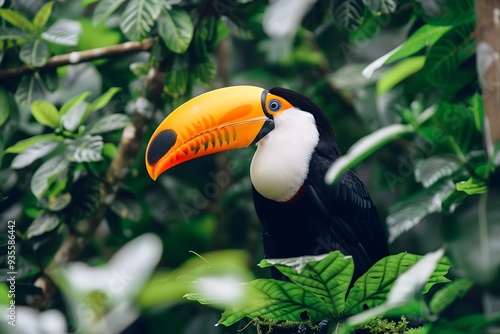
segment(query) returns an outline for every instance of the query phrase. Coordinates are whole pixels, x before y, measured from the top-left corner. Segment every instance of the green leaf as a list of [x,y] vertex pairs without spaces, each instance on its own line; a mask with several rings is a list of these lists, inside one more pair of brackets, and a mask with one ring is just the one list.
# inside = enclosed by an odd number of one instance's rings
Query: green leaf
[[86,98],[90,93],[89,91],[82,93],[72,98],[63,104],[64,105],[60,108],[59,113],[61,116],[64,115],[75,106],[85,100]]
[[416,73],[421,70],[424,66],[426,60],[425,56],[417,56],[415,57],[411,57],[401,61],[401,62],[394,66],[383,75],[377,83],[376,87],[378,94],[384,94],[398,84],[410,76]]
[[161,2],[157,0],[131,0],[128,4],[125,10],[121,16],[121,20],[120,27],[123,33],[131,40],[140,40],[147,36],[159,15],[161,8]]
[[9,117],[10,113],[10,100],[9,95],[6,90],[2,87],[0,87],[0,127],[6,122]]
[[164,89],[165,93],[175,98],[179,97],[185,94],[187,90],[189,80],[189,76],[190,72],[187,63],[185,59],[180,57],[176,57],[165,74],[165,84]]
[[29,32],[35,32],[36,30],[36,26],[28,20],[25,16],[18,12],[8,9],[0,9],[0,17],[1,17],[7,22],[18,28],[25,30]]
[[82,219],[84,219],[94,214],[99,206],[101,197],[100,194],[100,182],[95,178],[91,176],[85,176],[78,179],[73,186],[73,189],[71,193],[72,200],[70,205],[66,207],[65,212],[70,218],[72,222],[76,222]]
[[[383,274],[381,269],[374,277],[378,280],[376,284],[365,283],[364,290],[373,292],[378,287],[384,286],[385,291],[369,296],[368,299],[369,303],[355,303],[358,311],[362,311],[362,307],[367,306],[371,308],[363,312],[351,312],[348,314],[356,314],[345,321],[348,327],[354,327],[374,317],[383,315],[390,316],[397,316],[410,314],[416,316],[422,316],[426,314],[421,301],[423,294],[427,293],[432,286],[438,283],[446,283],[450,281],[443,276],[447,274],[450,267],[449,262],[446,258],[443,258],[444,250],[440,249],[422,256],[403,253],[394,256],[400,269],[403,263],[403,271],[398,270],[396,281],[393,277],[397,272],[393,270],[390,280]],[[380,305],[386,297],[388,301]],[[351,291],[359,288],[355,285]],[[380,262],[389,258],[385,258],[378,262],[375,266]],[[386,263],[386,265],[396,265],[395,264]],[[359,291],[356,291],[360,298]],[[375,307],[370,307],[373,303]],[[410,270],[407,266],[411,266]],[[388,286],[383,283],[384,281]]]
[[[409,294],[422,293],[426,293],[435,283],[445,283],[450,281],[444,277],[450,267],[446,261],[433,267],[431,272],[427,276],[420,272],[422,268],[413,271],[403,279],[402,275],[412,266],[422,259],[422,256],[408,253],[400,253],[395,255],[391,255],[380,260],[370,268],[367,272],[357,279],[350,291],[346,301],[345,312],[346,315],[354,315],[363,312],[365,307],[372,308],[383,304],[388,297],[390,297],[392,303],[398,303],[407,298],[409,298]],[[396,285],[395,283],[400,276],[402,281]],[[442,252],[436,256],[438,261],[442,256]],[[389,296],[391,289],[397,290],[390,296]],[[427,263],[422,264],[427,268]]]
[[183,10],[172,10],[167,11],[163,9],[162,14],[158,19],[158,33],[170,50],[176,53],[184,53],[188,48],[193,37],[194,26],[188,13]]
[[37,38],[36,40],[26,42],[20,49],[19,57],[24,63],[33,68],[40,67],[44,66],[46,64],[50,54],[50,52],[47,44]]
[[54,92],[59,86],[59,77],[57,73],[57,70],[53,69],[55,70],[43,70],[45,71],[39,73],[41,77],[41,79],[45,87],[50,92]]
[[39,135],[31,137],[27,139],[18,141],[17,143],[12,146],[8,147],[10,148],[5,149],[4,153],[18,153],[22,152],[30,147],[36,143],[45,140],[61,140],[60,137],[59,137],[54,134],[42,134],[44,135]]
[[242,302],[234,306],[227,307],[218,323],[229,326],[246,317],[251,318],[261,317],[281,320],[296,321],[304,321],[304,313],[307,312],[307,316],[313,321],[317,321],[331,317],[330,313],[324,302],[313,294],[304,290],[295,284],[288,282],[271,279],[256,279],[244,285],[245,293]]
[[52,231],[58,227],[60,223],[60,219],[56,214],[46,211],[42,211],[36,218],[29,227],[27,231],[27,238],[29,239],[34,237],[39,236],[45,233]]
[[86,133],[89,134],[99,134],[107,132],[113,131],[124,128],[130,121],[129,116],[124,114],[112,114],[110,115],[106,115],[102,117],[95,122],[87,128]]
[[435,314],[441,313],[443,311],[456,300],[462,298],[470,289],[473,285],[473,282],[468,279],[460,278],[448,284],[436,292],[432,298],[429,304],[429,308],[432,313]]
[[107,90],[104,94],[101,95],[92,102],[90,104],[88,108],[88,112],[90,113],[97,110],[104,108],[109,102],[113,97],[113,96],[121,90],[121,88],[115,87],[111,87],[111,88]]
[[442,204],[445,199],[453,193],[454,189],[453,183],[449,182],[443,182],[426,189],[421,190],[415,194],[396,203],[390,207],[390,214],[387,216],[386,221],[389,233],[389,242],[392,242],[403,233],[409,230],[421,222],[424,218],[433,213],[441,212],[442,208]]
[[59,19],[46,31],[41,34],[41,37],[47,41],[52,42],[59,45],[68,46],[77,46],[79,37],[82,31],[81,25],[79,22],[67,19]]
[[48,209],[52,211],[60,211],[67,207],[71,202],[72,197],[70,193],[64,193],[56,196],[57,197],[50,198],[48,205]]
[[94,25],[95,26],[107,19],[125,0],[101,0],[94,9],[92,21]]
[[424,25],[416,31],[403,43],[399,49],[386,60],[386,64],[388,64],[412,55],[424,48],[433,45],[436,41],[440,39],[442,35],[449,31],[453,26],[440,26]]
[[101,136],[94,136],[86,135],[84,136],[72,141],[68,146],[65,155],[68,157],[69,161],[80,162],[87,162],[98,161],[102,160],[103,140]]
[[19,42],[23,40],[29,36],[29,34],[24,31],[17,28],[4,28],[0,27],[0,40],[16,40],[18,44],[22,44]]
[[340,28],[346,30],[355,31],[359,26],[363,12],[364,8],[361,0],[332,0],[332,8],[334,20],[335,24]]
[[393,124],[378,130],[362,138],[351,147],[347,153],[336,160],[329,169],[325,177],[326,183],[333,183],[341,176],[344,171],[353,167],[382,147],[393,140],[405,134],[412,133],[414,130],[413,125]]
[[61,116],[61,121],[64,128],[69,131],[74,132],[82,123],[87,110],[89,104],[83,100],[78,103],[73,105],[65,114]]
[[473,114],[474,118],[474,122],[477,130],[480,132],[483,130],[483,123],[484,113],[483,98],[481,94],[477,93],[470,99],[469,103],[471,107]]
[[56,140],[50,139],[46,139],[37,142],[32,145],[16,156],[13,160],[11,164],[11,168],[16,169],[24,168],[29,165],[34,161],[47,155],[53,151],[59,146],[60,142]]
[[457,70],[461,64],[475,54],[475,49],[476,41],[474,36],[475,26],[474,21],[457,26],[455,26],[446,33],[433,45],[429,51],[424,68],[427,74],[427,80],[436,86],[440,87],[446,84],[449,76]]
[[47,22],[52,12],[53,7],[54,3],[55,2],[51,1],[46,3],[39,9],[33,20],[33,24],[38,28],[42,28]]
[[215,64],[212,58],[207,58],[206,62],[196,64],[193,72],[196,79],[197,79],[203,84],[207,86],[213,85],[213,81],[216,75],[216,69]]
[[462,165],[458,159],[454,156],[450,155],[436,155],[423,160],[419,160],[416,165],[415,170],[415,177],[416,181],[421,183],[426,188],[428,188],[443,178],[449,176],[453,174],[460,169]]
[[57,128],[59,125],[59,114],[55,106],[48,102],[41,100],[36,100],[31,105],[31,112],[33,116],[37,121],[39,123],[46,126],[53,128]]
[[36,73],[33,75],[26,75],[22,77],[16,91],[15,95],[15,99],[17,103],[21,106],[25,106],[30,105],[33,101],[37,100],[41,100],[43,97],[43,87],[38,75]]
[[303,289],[312,293],[323,301],[328,307],[335,318],[339,319],[343,311],[345,303],[345,297],[352,279],[354,271],[354,265],[352,257],[345,257],[339,250],[325,255],[317,256],[307,256],[295,258],[281,259],[266,259],[261,261],[259,266],[263,268],[271,266],[275,266],[278,270]]
[[485,182],[474,177],[470,177],[467,181],[463,181],[459,182],[456,184],[456,188],[458,191],[462,191],[468,194],[469,195],[474,195],[481,194],[485,193],[488,189],[488,188]]
[[31,190],[37,199],[41,199],[46,191],[47,191],[51,183],[61,174],[66,174],[68,166],[68,160],[62,155],[56,155],[43,163],[35,172],[31,180]]
[[363,0],[363,2],[368,9],[375,15],[382,13],[383,14],[389,14],[394,13],[397,7],[397,1],[395,0]]

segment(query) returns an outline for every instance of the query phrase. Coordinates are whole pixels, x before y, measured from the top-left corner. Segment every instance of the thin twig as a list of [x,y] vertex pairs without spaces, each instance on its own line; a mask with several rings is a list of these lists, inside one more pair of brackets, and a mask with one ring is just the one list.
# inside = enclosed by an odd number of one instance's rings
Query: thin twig
[[156,38],[149,38],[139,42],[127,42],[120,44],[104,47],[81,51],[77,51],[65,54],[54,56],[48,59],[47,63],[43,66],[35,69],[25,65],[19,67],[0,70],[0,82],[11,78],[33,73],[36,71],[42,71],[52,69],[66,65],[92,61],[94,60],[113,57],[129,53],[149,50],[154,44]]

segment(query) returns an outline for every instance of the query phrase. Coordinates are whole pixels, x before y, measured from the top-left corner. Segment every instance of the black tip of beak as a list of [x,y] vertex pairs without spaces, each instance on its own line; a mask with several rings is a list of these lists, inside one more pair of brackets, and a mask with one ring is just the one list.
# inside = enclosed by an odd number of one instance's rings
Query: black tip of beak
[[167,129],[169,130],[164,130],[157,134],[152,140],[149,145],[147,152],[147,161],[151,166],[157,163],[171,148],[175,144],[177,137],[177,135],[175,131],[171,129]]

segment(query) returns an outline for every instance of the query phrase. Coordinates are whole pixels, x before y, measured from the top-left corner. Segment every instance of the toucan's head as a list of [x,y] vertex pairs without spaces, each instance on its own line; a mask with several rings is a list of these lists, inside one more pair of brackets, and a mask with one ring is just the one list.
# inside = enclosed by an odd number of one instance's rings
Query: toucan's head
[[[259,144],[259,151],[262,142],[271,140],[271,134],[275,134],[274,144],[265,144],[271,147],[278,157],[287,152],[294,155],[302,150],[312,151],[303,160],[308,160],[321,138],[331,139],[335,142],[329,121],[317,105],[303,95],[284,88],[274,88],[269,91],[259,87],[249,86],[234,86],[211,91],[189,100],[167,116],[154,132],[146,149],[146,164],[149,175],[155,179],[166,170],[183,162],[206,155],[228,150],[247,147],[255,143]],[[285,158],[280,160],[287,162]]]

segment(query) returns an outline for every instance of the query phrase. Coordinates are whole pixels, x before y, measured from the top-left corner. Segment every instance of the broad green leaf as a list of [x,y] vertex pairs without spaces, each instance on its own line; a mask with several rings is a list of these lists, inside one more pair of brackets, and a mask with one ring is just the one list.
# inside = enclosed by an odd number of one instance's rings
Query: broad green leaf
[[36,218],[29,227],[27,231],[27,238],[29,239],[34,237],[39,236],[45,233],[52,231],[59,226],[60,222],[59,218],[56,214],[46,211],[42,211]]
[[20,13],[13,10],[7,9],[0,9],[0,17],[1,17],[7,22],[18,28],[25,30],[29,32],[35,32],[37,27],[31,22],[23,15]]
[[77,130],[77,129],[82,123],[89,104],[83,100],[78,103],[73,105],[65,114],[61,116],[61,122],[64,128],[69,131],[73,132]]
[[85,100],[86,98],[90,93],[89,91],[83,93],[72,98],[63,104],[64,105],[60,108],[59,113],[61,116],[64,115],[75,106]]
[[447,32],[433,45],[429,51],[424,68],[427,74],[427,79],[436,86],[439,87],[447,83],[449,76],[458,69],[461,64],[475,54],[475,37],[473,33],[475,30],[475,26],[474,22],[469,22],[452,28]]
[[85,176],[78,179],[73,186],[73,189],[71,193],[72,200],[70,205],[65,209],[73,223],[90,216],[96,211],[99,206],[100,200],[100,182],[95,178],[91,176]]
[[122,89],[117,87],[116,87],[112,87],[109,89],[103,94],[94,100],[94,101],[89,104],[88,111],[89,113],[103,108],[106,106],[116,93],[117,93]]
[[336,181],[341,176],[344,171],[353,167],[382,147],[393,140],[405,134],[414,132],[413,125],[393,124],[378,130],[362,138],[351,147],[347,153],[347,154],[337,159],[330,167],[325,177],[326,182],[330,184]]
[[38,28],[42,28],[47,22],[52,12],[53,7],[54,3],[55,2],[51,1],[46,3],[39,9],[33,20],[33,24]]
[[31,137],[27,139],[19,141],[15,144],[6,149],[5,149],[4,153],[18,153],[22,152],[30,147],[36,143],[45,140],[57,140],[61,141],[61,138],[57,136],[54,134],[42,134],[44,135],[39,135]]
[[161,15],[158,19],[158,33],[170,50],[176,53],[182,53],[186,52],[193,37],[194,26],[188,13],[183,10],[171,10],[169,11],[163,10]]
[[42,72],[40,74],[41,79],[46,89],[50,92],[54,92],[59,86],[59,77],[56,69],[52,70],[45,70]]
[[0,87],[0,127],[6,122],[9,117],[10,113],[10,100],[9,95],[6,90],[2,87]]
[[47,44],[42,41],[38,39],[34,39],[36,40],[29,41],[22,45],[20,50],[19,57],[24,63],[33,68],[40,67],[44,66],[46,64],[50,54],[50,52]]
[[304,315],[313,321],[317,321],[331,317],[330,311],[323,301],[310,292],[304,290],[295,284],[288,282],[271,279],[256,279],[244,285],[245,293],[241,303],[227,307],[218,323],[227,326],[231,325],[246,317],[251,318],[260,317],[280,320],[299,321],[304,321]]
[[15,95],[15,99],[18,104],[22,106],[30,105],[33,101],[37,100],[41,100],[43,96],[43,87],[39,77],[37,73],[33,75],[27,75],[23,76],[17,88]]
[[120,27],[122,31],[127,37],[128,39],[136,41],[142,39],[147,36],[159,15],[161,8],[161,2],[158,0],[131,0],[128,4],[125,10],[121,16],[121,20]]
[[398,1],[396,0],[363,0],[363,2],[368,9],[375,15],[382,13],[383,14],[390,14],[394,13],[397,7]]
[[424,218],[433,213],[441,212],[442,208],[442,204],[445,199],[453,193],[454,189],[453,182],[438,183],[431,187],[420,191],[396,203],[390,207],[390,214],[387,216],[386,221],[389,233],[389,242],[392,242],[403,233],[409,230],[421,222]]
[[59,146],[60,142],[56,140],[50,139],[44,139],[46,140],[39,141],[35,143],[16,156],[13,160],[11,164],[11,168],[16,169],[24,168],[29,165],[34,161],[47,155],[53,151]]
[[41,100],[36,100],[31,105],[31,112],[33,116],[37,121],[39,123],[46,126],[53,128],[57,128],[59,125],[59,114],[55,106],[48,102]]
[[319,256],[306,256],[297,258],[281,259],[270,259],[262,260],[259,265],[261,267],[275,266],[279,271],[288,277],[291,281],[320,298],[328,307],[330,311],[338,320],[343,311],[345,303],[345,297],[352,279],[354,271],[354,265],[352,257],[346,257],[339,250],[325,255]]
[[[417,286],[422,288],[418,292],[426,293],[435,283],[444,283],[450,281],[443,276],[447,272],[450,266],[445,262],[437,265],[437,270],[433,269],[425,278],[417,272],[416,274],[410,273],[404,281],[415,281],[412,284],[398,283],[399,287],[395,287],[396,280],[404,274],[409,268],[417,263],[423,256],[407,253],[400,253],[395,255],[391,255],[380,260],[371,267],[367,272],[357,279],[350,291],[346,300],[345,311],[345,315],[354,315],[363,312],[365,307],[372,308],[376,307],[384,303],[388,297],[392,287],[400,291],[393,293],[392,302],[396,303],[407,297],[406,293],[414,293]],[[439,255],[437,262],[441,257]]]
[[125,0],[101,0],[94,9],[92,21],[95,26],[107,19]]
[[[377,286],[386,288],[383,293],[367,296],[369,303],[359,302],[363,305],[357,305],[357,311],[347,313],[353,315],[345,321],[349,327],[354,327],[376,316],[392,316],[409,315],[422,316],[426,314],[421,301],[423,294],[427,293],[432,286],[438,283],[446,283],[450,281],[443,276],[447,274],[450,267],[448,260],[443,258],[444,250],[440,249],[422,256],[410,254],[411,258],[409,258],[407,253],[402,253],[391,257],[397,258],[399,268],[403,267],[403,272],[398,269],[392,271],[392,274],[389,281],[381,270],[375,274],[374,278],[381,282],[372,286],[367,282],[364,283],[363,291],[368,291],[373,290]],[[392,278],[397,270],[397,279]],[[364,306],[368,306],[370,309],[363,311]],[[356,284],[351,291],[359,288]],[[376,266],[385,259],[380,260],[375,266]],[[387,297],[387,302],[383,302]],[[384,264],[390,266],[390,263]],[[347,302],[349,304],[349,296]]]
[[449,176],[453,174],[460,169],[462,165],[458,159],[454,156],[450,155],[435,155],[426,159],[418,161],[415,168],[415,177],[416,181],[421,183],[426,188],[428,188],[443,178]]
[[86,133],[89,134],[98,134],[113,131],[124,128],[130,121],[129,116],[124,114],[109,114],[111,115],[106,115],[100,118],[87,128]]
[[207,61],[195,65],[193,73],[197,80],[198,80],[203,84],[207,86],[208,86],[212,85],[217,71],[216,70],[215,64],[212,58],[207,58]]
[[79,22],[67,19],[59,19],[46,31],[41,34],[41,37],[47,41],[52,42],[59,45],[68,46],[77,46],[78,42],[79,35],[81,34],[82,30],[81,24]]
[[43,163],[35,172],[31,180],[31,190],[37,199],[41,199],[46,191],[47,191],[51,183],[61,174],[66,173],[68,166],[68,160],[62,155],[56,155]]
[[436,292],[432,298],[429,304],[429,308],[432,313],[435,314],[441,313],[444,310],[455,301],[463,297],[470,289],[473,285],[473,282],[464,278],[460,278],[448,284]]
[[401,62],[394,66],[390,69],[381,77],[376,86],[378,94],[383,94],[385,93],[401,82],[422,69],[424,66],[426,60],[425,56],[418,56],[414,57],[411,57],[401,61]]
[[86,135],[70,142],[65,153],[69,161],[80,162],[87,162],[98,161],[102,160],[103,140],[101,136],[94,136]]
[[364,7],[361,0],[332,0],[332,8],[334,20],[335,24],[340,28],[346,30],[354,31],[358,28],[361,21],[361,17],[363,16]]
[[165,82],[164,91],[169,95],[175,98],[183,95],[186,93],[188,84],[190,71],[187,63],[185,59],[180,57],[176,57],[173,61],[169,69],[165,74]]
[[386,60],[386,64],[388,64],[412,55],[419,51],[425,47],[433,45],[436,41],[440,39],[442,35],[449,31],[453,26],[440,26],[424,25],[412,34],[401,46],[401,47]]
[[0,26],[0,40],[16,40],[18,41],[23,40],[29,36],[29,34],[22,30],[17,28],[1,28]]
[[458,191],[462,191],[468,194],[469,195],[474,195],[481,194],[485,193],[488,189],[487,184],[482,180],[478,180],[478,179],[474,177],[470,177],[467,181],[461,181],[456,184],[456,188]]

